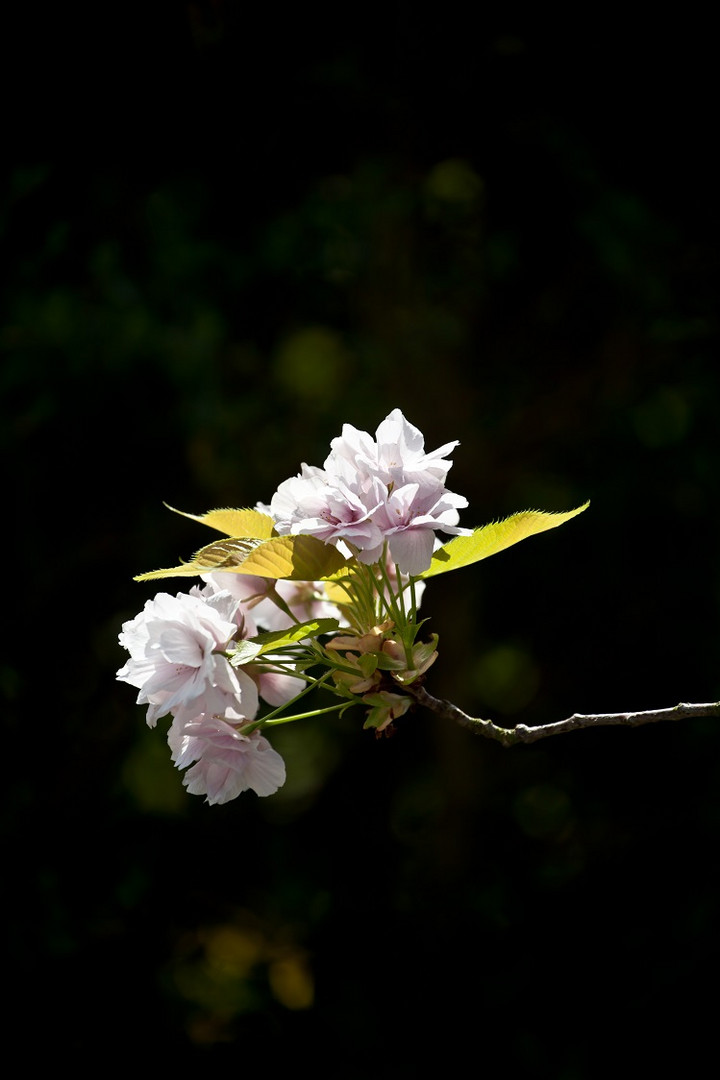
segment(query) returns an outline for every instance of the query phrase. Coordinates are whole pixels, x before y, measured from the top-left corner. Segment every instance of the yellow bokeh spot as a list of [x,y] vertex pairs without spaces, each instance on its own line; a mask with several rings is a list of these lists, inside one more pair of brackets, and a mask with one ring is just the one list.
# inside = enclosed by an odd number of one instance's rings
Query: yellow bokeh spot
[[277,380],[290,394],[310,400],[334,398],[351,363],[350,357],[340,335],[329,327],[321,326],[311,326],[298,329],[284,338],[280,344],[274,359],[274,367]]
[[300,1010],[311,1008],[314,1000],[314,981],[304,953],[291,953],[272,962],[268,968],[268,975],[271,991],[276,1000],[289,1009]]
[[440,162],[433,167],[425,181],[425,193],[432,199],[447,203],[462,204],[474,203],[483,193],[483,179],[476,173],[468,162],[460,158],[451,158]]

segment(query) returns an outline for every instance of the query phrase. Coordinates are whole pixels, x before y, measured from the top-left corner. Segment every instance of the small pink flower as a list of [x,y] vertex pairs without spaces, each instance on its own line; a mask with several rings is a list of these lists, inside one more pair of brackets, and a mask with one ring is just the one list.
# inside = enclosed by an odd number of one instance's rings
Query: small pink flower
[[194,762],[182,780],[190,794],[205,795],[209,804],[225,803],[247,790],[253,790],[260,796],[268,796],[275,793],[285,782],[286,774],[284,760],[257,730],[246,737],[225,719],[203,713],[188,721],[177,716],[168,732],[168,741],[176,767],[182,769]]

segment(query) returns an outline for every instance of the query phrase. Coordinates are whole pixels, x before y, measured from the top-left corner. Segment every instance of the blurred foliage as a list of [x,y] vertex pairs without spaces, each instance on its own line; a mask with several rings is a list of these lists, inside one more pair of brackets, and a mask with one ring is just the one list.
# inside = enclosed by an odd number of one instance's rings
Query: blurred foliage
[[[581,519],[478,566],[429,584],[423,605],[441,645],[429,686],[471,712],[539,724],[578,711],[609,711],[718,699],[718,221],[709,115],[710,42],[669,27],[596,26],[570,41],[543,16],[537,22],[497,8],[472,32],[458,8],[424,14],[401,4],[328,22],[312,11],[252,12],[231,0],[200,1],[133,15],[119,5],[94,16],[92,48],[80,47],[59,10],[37,28],[23,11],[13,15],[4,77],[29,89],[10,121],[1,185],[0,385],[6,505],[23,526],[21,566],[11,565],[7,641],[0,669],[7,761],[5,787],[7,978],[19,1007],[8,1045],[42,1031],[69,1055],[177,1051],[206,1062],[232,1047],[244,1065],[250,1041],[278,1067],[310,1055],[319,1074],[414,1076],[436,1047],[450,1067],[466,1060],[561,1080],[607,1074],[620,1055],[644,1069],[703,1058],[714,1002],[704,991],[718,948],[716,723],[585,733],[508,753],[418,713],[405,718],[393,739],[375,741],[348,717],[280,731],[272,739],[288,760],[288,787],[279,797],[210,808],[184,794],[159,731],[149,733],[127,687],[115,684],[118,627],[156,590],[130,581],[143,568],[171,564],[204,541],[198,525],[166,512],[161,501],[191,512],[263,502],[304,461],[319,465],[344,421],[369,430],[398,405],[434,446],[459,437],[450,486],[471,500],[463,522],[474,526],[529,506],[561,511],[593,499]],[[64,74],[71,69],[85,88],[77,101]],[[679,999],[694,1019],[691,1032],[676,1014]],[[88,96],[101,110],[96,127],[87,120]],[[36,106],[25,71],[43,84]]]

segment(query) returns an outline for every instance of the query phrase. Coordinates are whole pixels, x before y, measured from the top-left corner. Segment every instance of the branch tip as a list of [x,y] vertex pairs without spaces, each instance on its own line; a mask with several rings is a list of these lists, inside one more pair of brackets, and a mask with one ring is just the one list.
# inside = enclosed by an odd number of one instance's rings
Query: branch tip
[[646,711],[592,714],[575,713],[566,719],[543,725],[533,726],[519,724],[512,728],[504,728],[489,720],[469,716],[451,702],[434,697],[419,685],[407,686],[407,691],[419,703],[443,719],[452,720],[474,732],[491,739],[507,747],[520,743],[531,743],[547,737],[572,731],[604,726],[636,726],[668,720],[687,719],[706,716],[720,717],[720,702],[698,704],[682,703],[672,707]]

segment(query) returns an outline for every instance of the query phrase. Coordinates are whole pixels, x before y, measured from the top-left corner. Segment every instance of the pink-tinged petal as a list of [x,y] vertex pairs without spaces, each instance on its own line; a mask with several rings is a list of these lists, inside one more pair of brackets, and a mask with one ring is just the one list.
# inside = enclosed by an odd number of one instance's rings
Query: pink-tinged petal
[[204,640],[201,634],[186,627],[175,625],[169,625],[161,630],[157,637],[155,646],[161,654],[162,658],[170,664],[195,668],[200,667],[207,652],[211,652],[214,641],[207,635]]
[[[376,438],[347,424],[343,426],[342,435],[332,441],[330,454],[321,469],[303,465],[301,474],[282,483],[270,504],[279,534],[308,534],[338,547],[348,545],[363,563],[372,564],[382,557],[384,542],[400,529],[425,527],[431,531],[454,532],[458,527],[457,508],[467,505],[467,500],[446,490],[444,483],[452,462],[444,456],[457,446],[457,441],[450,442],[429,453],[425,452],[423,434],[405,419],[400,409],[393,409],[376,429]],[[422,547],[424,542],[407,541],[406,547]],[[406,565],[420,565],[418,556]]]
[[190,794],[207,795],[207,801],[210,805],[223,803],[236,797],[243,791],[241,775],[225,764],[210,761],[203,763],[199,763],[191,767],[184,776],[183,782]]
[[259,708],[258,688],[255,682],[250,675],[245,672],[241,668],[232,672],[236,682],[238,689],[235,696],[243,715],[249,718],[254,718]]
[[206,684],[203,671],[195,667],[178,666],[164,663],[158,665],[142,687],[137,700],[139,704],[150,702],[157,704],[161,701],[165,703],[167,711],[184,702],[194,700],[202,694]]
[[228,572],[218,572],[213,574],[201,575],[205,584],[201,591],[202,595],[212,595],[219,591],[227,591],[241,603],[233,619],[237,624],[244,623],[244,637],[254,636],[257,631],[253,621],[248,618],[248,612],[252,610],[254,619],[260,624],[256,614],[257,606],[266,603],[266,596],[276,583],[271,579],[250,575],[235,574]]
[[247,754],[246,787],[253,790],[260,796],[265,797],[273,794],[285,783],[286,771],[283,759],[271,746],[265,737],[259,736],[254,754]]
[[246,790],[253,790],[260,796],[272,795],[285,781],[285,766],[282,758],[258,731],[246,736],[221,717],[202,714],[187,721],[179,717],[175,719],[168,733],[168,741],[176,767],[183,768],[195,761],[182,780],[191,794],[205,795],[209,804],[224,803]]
[[[242,693],[243,688],[222,652],[240,631],[234,619],[240,601],[224,591],[206,597],[197,593],[173,596],[162,592],[146,603],[141,614],[124,625],[119,641],[130,653],[130,660],[117,672],[117,678],[134,686],[139,690],[137,702],[149,705],[147,721],[152,726],[159,717],[191,702],[198,702],[198,712],[208,694],[212,699],[212,708],[224,712]],[[246,689],[248,715],[257,709],[257,690],[249,679]]]
[[283,706],[298,695],[304,688],[306,684],[304,680],[284,673],[265,672],[257,676],[258,689],[261,698],[267,703],[275,708]]
[[393,560],[398,566],[401,572],[412,576],[419,575],[429,568],[434,546],[434,534],[429,528],[408,528],[394,533],[390,539],[390,550]]

